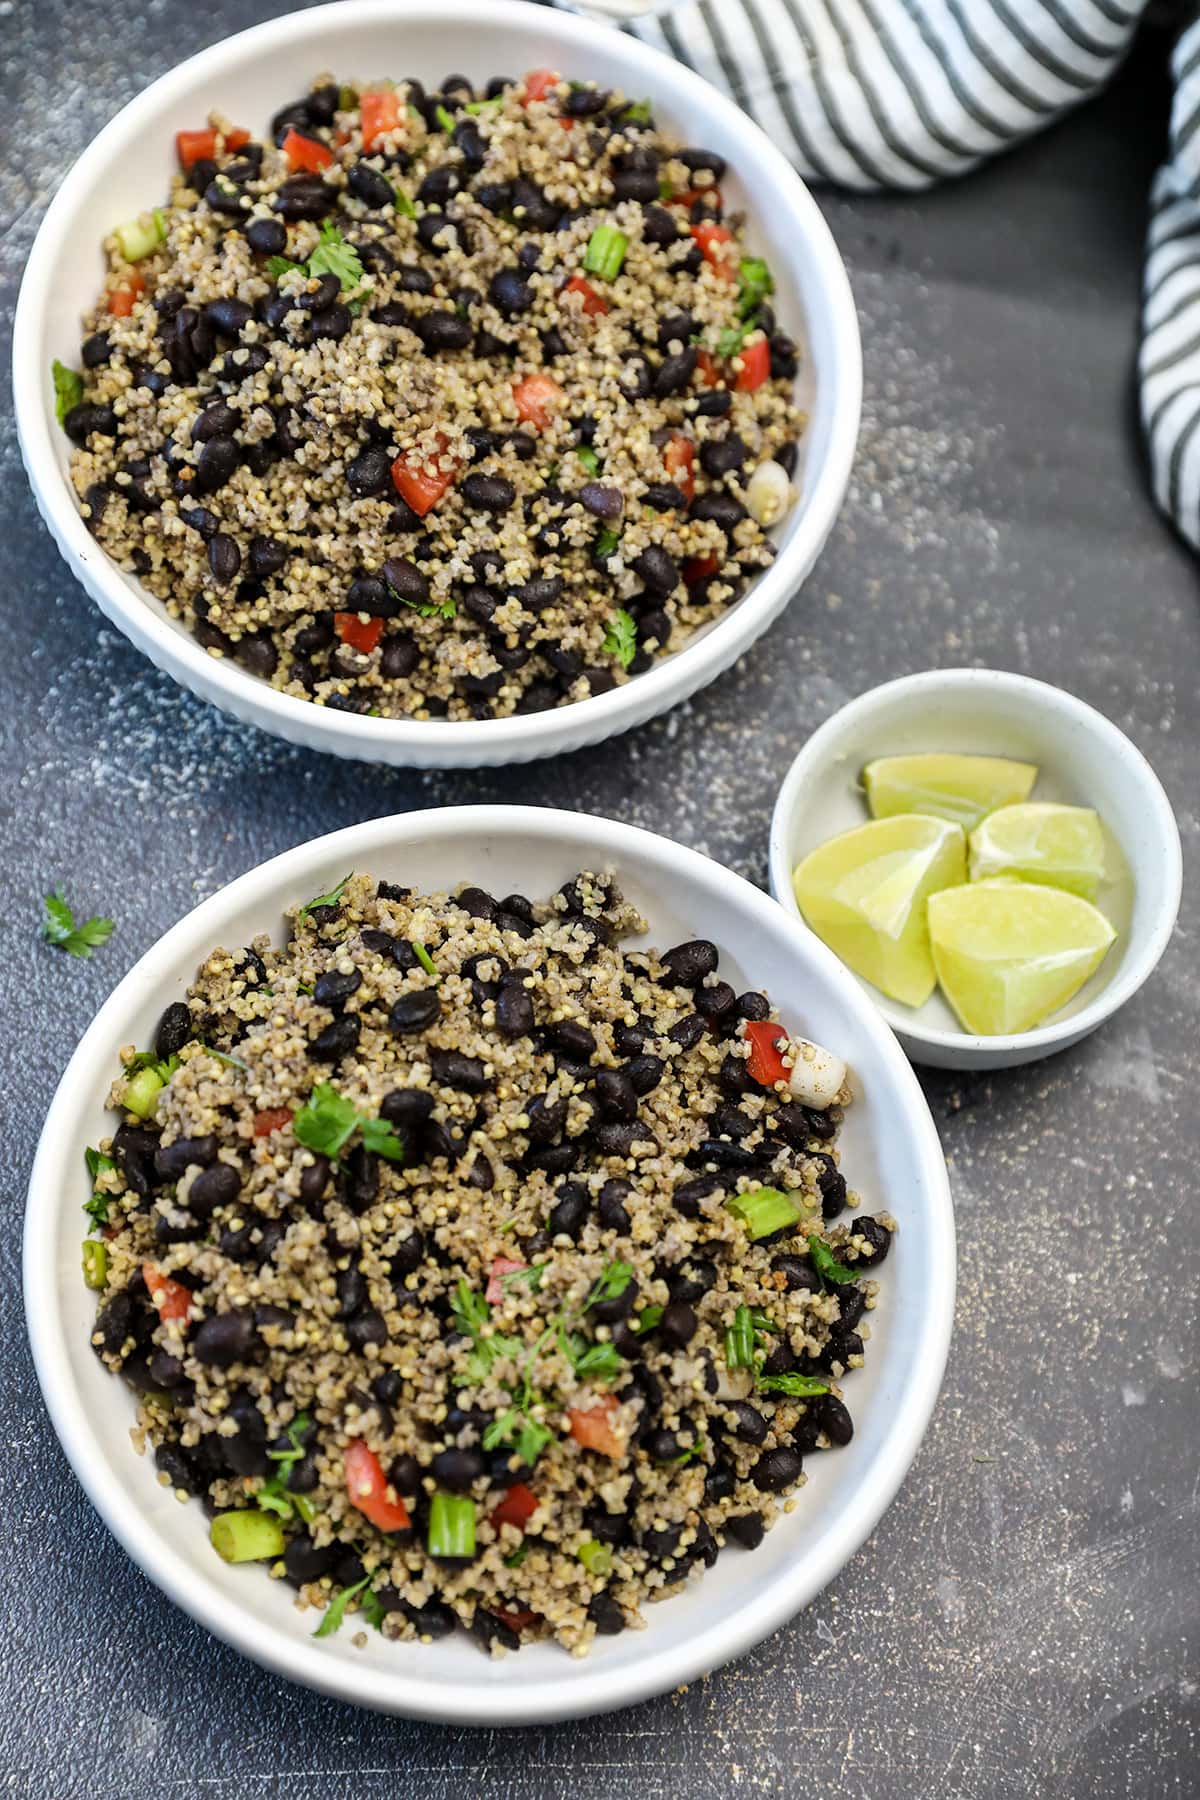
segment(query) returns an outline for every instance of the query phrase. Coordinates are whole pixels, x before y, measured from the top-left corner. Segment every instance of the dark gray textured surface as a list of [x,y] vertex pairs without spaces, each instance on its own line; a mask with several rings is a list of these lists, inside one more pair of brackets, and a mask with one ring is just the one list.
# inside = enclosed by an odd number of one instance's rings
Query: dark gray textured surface
[[[888,676],[931,665],[998,664],[1058,681],[1108,712],[1152,758],[1178,810],[1188,858],[1197,852],[1200,737],[1196,568],[1156,517],[1144,492],[1129,403],[1141,222],[1164,102],[1145,54],[1112,94],[1049,137],[959,187],[916,200],[828,201],[861,307],[869,384],[856,483],[831,547],[789,615],[739,668],[674,716],[593,753],[516,771],[423,777],[322,760],[239,729],[174,688],[111,631],[71,581],[34,514],[3,397],[0,445],[4,644],[0,665],[0,843],[8,925],[0,974],[4,1227],[0,1485],[9,1551],[0,1663],[0,1786],[16,1794],[74,1795],[418,1793],[635,1797],[788,1791],[840,1799],[1183,1796],[1199,1792],[1200,1576],[1194,1184],[1200,999],[1195,891],[1158,977],[1106,1032],[1055,1061],[987,1080],[931,1076],[926,1085],[951,1163],[961,1230],[961,1297],[951,1368],[930,1434],[901,1495],[868,1545],[807,1613],[734,1668],[613,1719],[509,1735],[457,1732],[359,1715],[258,1672],[194,1626],[132,1568],[91,1511],[51,1435],[24,1342],[18,1284],[19,1216],[25,1174],[56,1076],[98,1002],[151,941],[199,897],[274,851],[334,826],[396,810],[475,798],[573,804],[672,832],[762,882],[772,795],[794,749],[842,699]],[[280,8],[239,0],[197,10],[157,0],[107,0],[85,12],[60,0],[0,0],[0,353],[24,256],[55,180],[103,121],[150,78],[207,41]],[[72,962],[36,942],[40,894],[61,879],[76,903],[119,920],[113,943],[90,964]]]

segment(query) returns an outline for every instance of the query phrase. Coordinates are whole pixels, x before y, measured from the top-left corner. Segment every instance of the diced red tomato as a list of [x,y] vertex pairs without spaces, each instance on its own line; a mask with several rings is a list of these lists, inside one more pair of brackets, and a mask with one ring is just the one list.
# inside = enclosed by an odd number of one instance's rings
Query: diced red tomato
[[566,1415],[571,1434],[582,1446],[613,1458],[619,1458],[624,1452],[624,1443],[612,1428],[611,1415],[616,1409],[618,1403],[615,1396],[608,1395],[588,1409],[569,1408]]
[[542,1615],[528,1608],[509,1611],[493,1606],[484,1610],[515,1632],[520,1632],[539,1622]]
[[517,1482],[507,1490],[504,1498],[490,1513],[491,1523],[498,1528],[506,1523],[522,1530],[535,1512],[539,1503],[536,1495],[523,1483]]
[[770,349],[765,335],[758,335],[740,349],[737,359],[740,365],[734,386],[740,391],[753,391],[770,378]]
[[144,279],[135,269],[123,278],[122,284],[108,292],[107,309],[111,316],[123,318],[131,315],[137,298],[144,292]]
[[673,483],[683,492],[689,506],[695,497],[694,465],[695,457],[695,447],[691,440],[681,434],[675,434],[664,447],[663,456],[664,466]]
[[702,384],[707,387],[714,387],[720,384],[724,378],[722,367],[716,358],[707,350],[702,348],[697,350],[696,359],[696,370]]
[[751,1051],[746,1063],[747,1071],[754,1080],[764,1086],[770,1086],[781,1080],[787,1081],[790,1073],[781,1057],[777,1044],[786,1042],[787,1035],[780,1023],[768,1021],[750,1021],[744,1025],[744,1036],[751,1046]]
[[[423,516],[433,508],[457,478],[457,469],[428,469],[423,461],[401,455],[392,463],[391,476],[396,490],[418,515]],[[442,462],[447,445],[444,438],[439,434],[437,440],[437,461]]]
[[521,1272],[528,1266],[522,1262],[501,1256],[496,1256],[491,1266],[488,1283],[485,1292],[485,1299],[490,1304],[494,1304],[504,1297],[504,1276]]
[[288,130],[281,147],[290,168],[318,174],[333,162],[332,152],[325,144],[293,130]]
[[666,198],[664,203],[669,206],[685,206],[689,208],[697,201],[712,203],[717,209],[723,210],[723,197],[719,188],[715,186],[705,188],[692,188]]
[[731,282],[737,277],[733,259],[727,252],[734,239],[729,229],[718,222],[705,220],[693,225],[689,233],[700,248],[705,260],[721,279]]
[[562,78],[558,72],[543,67],[528,72],[524,78],[523,84],[524,92],[523,99],[526,104],[544,99],[550,91],[558,85]]
[[539,430],[544,429],[551,423],[553,409],[564,399],[564,390],[550,374],[539,372],[527,375],[513,385],[513,395],[519,417]]
[[[197,161],[213,159],[217,152],[218,133],[211,128],[179,131],[175,139],[178,159],[183,172],[189,171]],[[251,140],[249,131],[241,128],[233,128],[223,136],[224,150],[235,152]]]
[[714,554],[686,559],[682,566],[683,579],[686,586],[694,586],[718,572],[720,565],[720,558]]
[[578,293],[582,298],[582,310],[586,316],[594,316],[607,313],[609,309],[608,303],[598,291],[579,273],[569,279],[563,289],[563,293]]
[[290,1108],[276,1108],[256,1113],[253,1122],[253,1130],[256,1137],[266,1136],[286,1126],[291,1120],[293,1115]]
[[344,1470],[347,1494],[352,1505],[384,1532],[400,1531],[409,1528],[410,1517],[402,1499],[388,1498],[388,1484],[378,1457],[363,1440],[352,1440],[347,1447],[344,1457]]
[[153,1263],[147,1261],[142,1264],[142,1273],[148,1289],[157,1306],[160,1317],[165,1321],[187,1319],[192,1300],[191,1290],[183,1284],[161,1274]]
[[362,654],[370,654],[377,647],[383,632],[384,621],[376,616],[363,620],[355,612],[335,612],[335,629],[340,640]]
[[360,98],[362,142],[364,151],[371,151],[377,139],[397,129],[403,119],[399,98],[395,90],[385,89],[379,91],[363,93]]

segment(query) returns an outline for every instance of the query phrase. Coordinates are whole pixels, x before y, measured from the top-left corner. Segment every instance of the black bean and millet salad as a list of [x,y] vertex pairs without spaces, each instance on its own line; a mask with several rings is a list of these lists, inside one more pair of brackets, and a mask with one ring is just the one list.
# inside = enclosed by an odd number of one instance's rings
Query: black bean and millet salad
[[595,1635],[642,1624],[641,1605],[670,1593],[731,1545],[753,1550],[803,1481],[803,1457],[849,1442],[854,1427],[839,1385],[859,1364],[895,1222],[887,1213],[855,1215],[835,1143],[849,1091],[839,1059],[787,1032],[762,992],[734,993],[706,939],[659,952],[621,946],[646,927],[607,874],[580,873],[544,904],[470,888],[427,896],[359,873],[289,913],[290,941],[212,951],[185,1000],[168,1005],[150,1050],[126,1049],[108,1100],[122,1122],[88,1157],[93,1186],[83,1272],[99,1296],[93,1347],[140,1395],[135,1444],[152,1446],[161,1484],[205,1504],[214,1550],[231,1561],[265,1561],[333,1631],[347,1612],[391,1638],[430,1640],[462,1626],[494,1652],[543,1634],[581,1655]]
[[54,365],[59,416],[74,446],[71,475],[91,532],[215,656],[228,656],[283,691],[343,711],[416,718],[480,719],[544,710],[613,688],[725,609],[774,553],[767,531],[787,509],[802,417],[793,403],[797,347],[775,324],[770,268],[743,248],[740,219],[724,216],[720,155],[669,141],[644,103],[542,70],[517,81],[447,78],[435,94],[414,80],[357,89],[325,80],[275,116],[265,143],[220,116],[176,136],[180,170],[165,206],[119,227],[106,241],[106,292],[85,320],[80,373]]

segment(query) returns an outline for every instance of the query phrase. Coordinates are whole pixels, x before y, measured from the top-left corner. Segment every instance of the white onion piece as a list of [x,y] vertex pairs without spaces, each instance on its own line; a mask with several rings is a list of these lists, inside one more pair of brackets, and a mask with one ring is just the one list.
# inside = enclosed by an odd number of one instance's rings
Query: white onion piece
[[771,459],[760,464],[751,477],[745,492],[745,502],[748,512],[761,527],[771,527],[781,519],[791,503],[792,491],[788,475],[780,464]]
[[834,1103],[846,1079],[846,1063],[826,1048],[801,1039],[793,1039],[790,1046],[795,1059],[789,1078],[790,1093],[801,1103],[815,1110],[824,1110]]

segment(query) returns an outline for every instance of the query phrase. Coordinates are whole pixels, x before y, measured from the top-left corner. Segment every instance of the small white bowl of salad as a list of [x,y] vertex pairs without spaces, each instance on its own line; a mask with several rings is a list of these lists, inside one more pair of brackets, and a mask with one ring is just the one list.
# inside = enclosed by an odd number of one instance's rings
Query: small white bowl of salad
[[1039,1060],[1083,1039],[1116,1013],[1146,982],[1170,941],[1180,903],[1182,862],[1177,821],[1157,775],[1132,741],[1096,709],[1059,688],[1007,671],[962,669],[918,673],[871,689],[840,709],[811,736],[790,767],[775,804],[770,841],[770,886],[778,903],[836,950],[917,1063],[959,1069],[1001,1068]]

